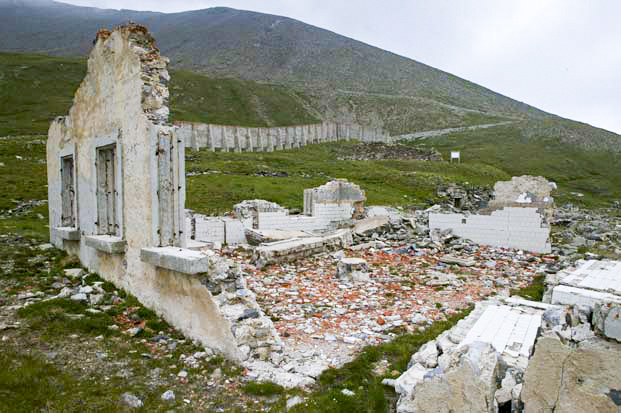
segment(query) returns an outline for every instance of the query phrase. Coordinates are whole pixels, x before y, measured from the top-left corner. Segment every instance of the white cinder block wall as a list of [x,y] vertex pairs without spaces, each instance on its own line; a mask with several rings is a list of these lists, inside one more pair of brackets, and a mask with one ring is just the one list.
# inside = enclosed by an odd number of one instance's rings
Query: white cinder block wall
[[541,253],[548,253],[552,250],[549,239],[550,227],[543,223],[542,217],[536,208],[507,207],[500,210],[494,211],[489,215],[438,214],[430,212],[429,219],[429,230],[437,229],[442,230],[451,229],[455,235],[468,239],[481,244],[499,247],[521,249]]
[[[258,230],[285,230],[310,232],[328,229],[335,227],[334,223],[350,219],[352,215],[352,204],[348,203],[334,204],[315,204],[314,208],[315,216],[297,215],[289,215],[286,210],[258,212]],[[225,243],[229,245],[234,245],[246,242],[245,228],[253,228],[252,218],[247,219],[243,222],[239,219],[224,217],[210,217],[194,213],[191,218],[186,218],[186,234],[193,235],[196,241]]]
[[337,222],[346,220],[352,218],[352,204],[348,203],[334,204],[314,204],[313,216],[306,216],[288,215],[287,211],[263,212],[258,212],[258,230],[281,230],[304,231],[314,231],[329,228],[333,222]]

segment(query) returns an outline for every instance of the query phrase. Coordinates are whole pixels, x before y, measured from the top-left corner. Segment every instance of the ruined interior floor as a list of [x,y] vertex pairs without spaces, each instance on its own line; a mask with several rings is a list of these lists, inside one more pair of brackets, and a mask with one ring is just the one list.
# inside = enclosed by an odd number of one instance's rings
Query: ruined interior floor
[[[509,295],[509,289],[526,287],[546,263],[555,258],[471,244],[458,253],[454,251],[434,253],[431,248],[410,248],[411,244],[394,243],[379,249],[372,248],[324,254],[287,264],[275,264],[260,270],[250,263],[246,255],[238,250],[229,253],[229,257],[242,264],[249,288],[256,293],[258,303],[272,319],[285,345],[285,353],[321,359],[330,367],[338,367],[351,360],[356,353],[366,345],[378,344],[391,339],[398,330],[412,331],[419,329],[495,294]],[[370,282],[346,283],[337,277],[337,263],[341,255],[366,259],[369,265]],[[440,262],[444,258],[474,259],[474,266],[462,266]]]

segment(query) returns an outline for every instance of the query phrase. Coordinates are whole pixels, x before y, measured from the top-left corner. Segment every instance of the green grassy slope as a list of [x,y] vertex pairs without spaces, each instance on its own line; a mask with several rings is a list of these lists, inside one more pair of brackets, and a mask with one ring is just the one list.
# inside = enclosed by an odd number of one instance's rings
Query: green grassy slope
[[[499,168],[511,175],[541,175],[560,184],[561,194],[556,196],[557,201],[562,202],[567,201],[585,205],[604,203],[621,197],[621,153],[594,149],[586,150],[566,142],[570,135],[557,133],[563,125],[552,125],[531,120],[519,123],[472,131],[458,132],[416,143],[435,147],[446,155],[451,150],[460,150],[463,163],[471,162],[482,163]],[[570,192],[582,192],[586,197],[577,197]],[[571,124],[568,131],[572,131]]]
[[220,124],[231,124],[260,127],[271,126],[284,126],[319,122],[319,118],[310,113],[302,96],[287,87],[229,78],[221,79],[206,76],[183,70],[173,71],[170,85],[172,116],[173,120],[180,120]]
[[[437,185],[446,182],[457,182],[470,186],[489,186],[498,180],[505,180],[511,177],[498,168],[472,162],[459,165],[446,162],[405,160],[357,161],[338,160],[342,154],[350,151],[354,143],[340,142],[306,146],[301,149],[264,153],[228,153],[204,151],[187,152],[186,170],[192,174],[186,181],[187,195],[186,206],[199,212],[214,214],[230,210],[234,204],[246,199],[266,199],[290,208],[303,208],[303,189],[321,185],[331,178],[345,178],[359,185],[366,191],[369,204],[379,205],[412,206],[432,205],[436,199],[435,192]],[[265,173],[277,172],[288,176],[261,176]]]
[[81,58],[58,58],[39,55],[8,54],[0,52],[0,136],[11,134],[45,133],[48,129],[50,120],[56,116],[66,114],[71,106],[74,93],[86,72],[85,59]]
[[[309,111],[302,97],[287,87],[233,79],[217,79],[186,71],[172,71],[170,87],[172,120],[184,120],[201,122],[255,126],[287,125],[319,122],[318,118]],[[71,106],[74,93],[86,73],[86,60],[82,58],[52,57],[39,55],[0,53],[0,136],[26,134],[43,134],[47,132],[50,120],[57,116],[67,114]]]

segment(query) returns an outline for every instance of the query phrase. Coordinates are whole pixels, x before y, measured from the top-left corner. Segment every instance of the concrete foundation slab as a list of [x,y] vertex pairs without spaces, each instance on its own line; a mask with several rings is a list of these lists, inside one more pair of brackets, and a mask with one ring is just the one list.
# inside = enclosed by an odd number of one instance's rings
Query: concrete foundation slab
[[596,304],[613,303],[621,303],[621,262],[609,260],[587,260],[580,263],[574,270],[565,272],[560,278],[557,285],[548,286],[551,290],[551,294],[549,294],[551,304],[576,305],[585,305],[593,308]]

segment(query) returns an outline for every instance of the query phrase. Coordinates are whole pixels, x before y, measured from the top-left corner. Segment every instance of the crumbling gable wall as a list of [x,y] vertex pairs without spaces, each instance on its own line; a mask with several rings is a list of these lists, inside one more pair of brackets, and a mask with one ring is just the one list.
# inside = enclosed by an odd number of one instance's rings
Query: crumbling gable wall
[[[204,277],[197,274],[201,268],[207,268],[205,257],[185,253],[184,212],[185,183],[184,168],[184,142],[176,137],[174,128],[168,125],[167,59],[160,56],[153,39],[144,27],[131,24],[110,31],[100,31],[88,60],[87,74],[76,93],[68,116],[56,119],[49,128],[47,151],[50,238],[54,245],[78,256],[84,266],[132,293],[144,304],[152,308],[186,334],[232,358],[237,358],[238,353],[230,322],[221,314],[206,285]],[[68,213],[73,214],[72,219],[65,218]]]

